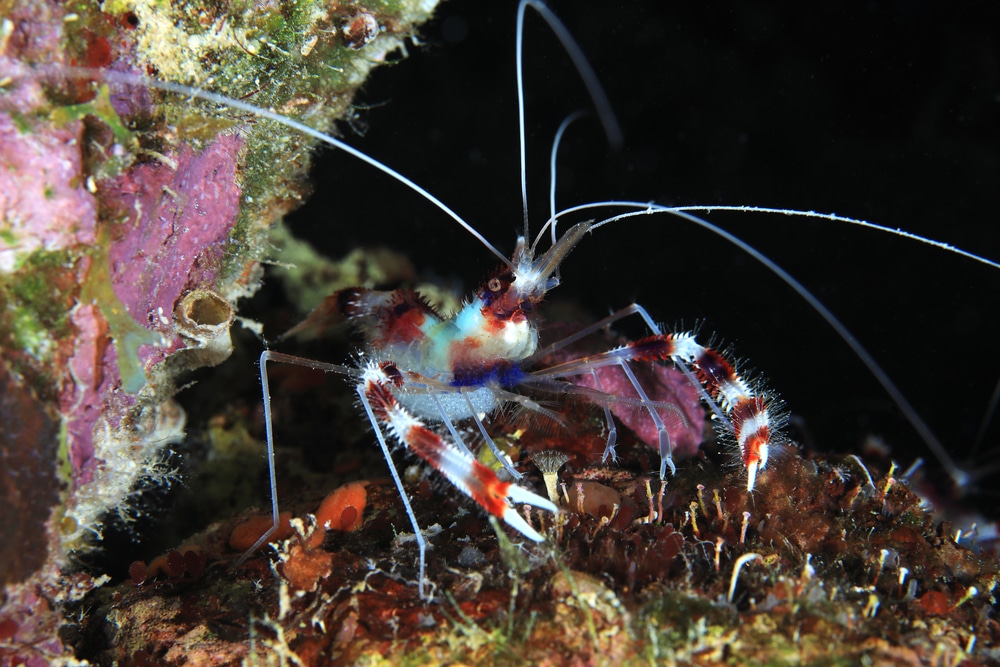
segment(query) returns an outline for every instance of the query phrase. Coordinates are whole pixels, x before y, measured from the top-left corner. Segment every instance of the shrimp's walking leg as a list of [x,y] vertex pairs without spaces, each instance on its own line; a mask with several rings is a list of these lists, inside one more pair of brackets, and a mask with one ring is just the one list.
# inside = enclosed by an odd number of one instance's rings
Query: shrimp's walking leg
[[[637,303],[633,303],[544,348],[535,352],[532,358],[537,359],[545,356],[574,343],[631,315],[639,315],[654,336],[661,336],[663,332],[660,326],[653,320],[644,307]],[[697,377],[682,359],[671,359],[677,368],[687,377],[720,422],[731,430],[732,426],[726,415],[707,392]]]
[[[758,471],[764,469],[767,463],[770,446],[774,443],[785,420],[780,401],[759,388],[752,388],[737,372],[733,365],[717,350],[700,345],[696,340],[693,333],[680,333],[654,337],[645,341],[651,347],[663,346],[662,354],[667,354],[671,359],[680,360],[692,364],[701,383],[715,402],[722,407],[730,421],[747,474],[747,491],[753,491]],[[642,346],[644,341],[639,341],[637,345]]]
[[269,386],[266,365],[268,361],[272,361],[305,367],[326,372],[334,372],[347,375],[353,374],[354,369],[340,365],[321,362],[305,358],[270,351],[265,349],[260,356],[259,363],[265,424],[266,442],[272,517],[272,525],[236,562],[237,566],[241,565],[244,561],[266,542],[277,529],[279,522],[279,511],[276,484],[276,477],[272,420]]
[[[613,462],[617,462],[616,446],[617,442],[617,427],[611,409],[608,405],[602,405],[608,430],[608,435],[604,452],[602,456],[602,464],[606,462],[609,458]],[[600,377],[595,368],[591,369],[591,375],[594,381],[597,390],[603,392],[603,389]]]
[[651,401],[626,360],[622,359],[618,364],[628,378],[629,382],[646,408],[658,432],[658,450],[661,460],[659,475],[662,480],[666,478],[666,467],[670,468],[671,475],[676,474],[676,467],[672,459],[672,446],[668,430],[658,411],[651,405]]
[[420,599],[425,599],[424,589],[426,553],[426,542],[414,513],[407,494],[395,465],[391,457],[390,451],[376,414],[377,409],[383,411],[381,403],[376,403],[378,408],[373,407],[371,400],[368,396],[371,392],[367,383],[357,385],[357,392],[374,430],[405,510],[413,529],[419,552],[419,581],[418,586]]
[[436,394],[432,393],[431,398],[434,403],[439,415],[452,437],[456,446],[469,456],[474,456],[466,444],[454,425]]
[[383,432],[383,427],[400,443],[443,474],[450,482],[491,514],[501,519],[526,537],[539,543],[544,540],[515,509],[511,503],[525,503],[557,514],[558,509],[552,502],[522,487],[500,480],[493,471],[433,431],[399,404],[393,395],[391,387],[400,388],[404,385],[403,376],[391,361],[369,362],[362,370],[362,382],[356,388],[374,429],[416,535],[420,555],[420,589],[423,596],[426,545],[399,476],[395,469]]
[[463,393],[463,397],[470,411],[471,417],[478,428],[485,442],[490,449],[496,459],[512,477],[516,481],[520,481],[524,476],[514,468],[507,458],[499,449],[487,431],[485,426],[476,411],[468,395]]

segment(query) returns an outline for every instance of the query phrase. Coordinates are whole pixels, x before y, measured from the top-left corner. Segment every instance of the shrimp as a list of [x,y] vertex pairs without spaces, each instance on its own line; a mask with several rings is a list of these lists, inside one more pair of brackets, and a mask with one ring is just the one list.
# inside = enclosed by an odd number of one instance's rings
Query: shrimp
[[[552,6],[580,40],[621,113],[626,137],[623,153],[610,152],[592,123],[577,123],[564,142],[558,191],[561,204],[640,194],[660,204],[764,202],[805,210],[832,210],[969,247],[995,258],[998,249],[979,224],[997,209],[996,127],[980,111],[989,107],[988,40],[957,16],[950,31],[971,38],[932,42],[922,38],[928,19],[878,13],[837,23],[835,31],[867,45],[864,56],[843,41],[816,41],[813,22],[778,12],[718,15],[646,2],[626,2],[600,19],[568,2]],[[618,250],[584,242],[575,250],[560,295],[604,309],[633,299],[667,322],[703,321],[736,347],[789,401],[813,448],[829,450],[858,446],[870,432],[883,434],[901,459],[936,458],[853,352],[782,285],[731,248],[685,225],[661,219],[599,232]],[[998,291],[997,274],[897,239],[799,219],[717,213],[709,219],[750,240],[810,288],[840,317],[900,388],[955,460],[974,458],[972,447],[1000,373],[993,354],[978,355],[974,374],[942,360],[953,354],[951,332],[973,346],[997,337],[997,319],[983,309],[982,294]],[[407,103],[372,109],[373,125],[407,128],[389,136],[373,131],[355,143],[409,174],[421,173],[436,194],[460,211],[497,211],[474,219],[478,230],[493,241],[508,239],[519,213],[511,112],[515,90],[481,74],[482,65],[509,54],[509,18],[453,4],[442,7],[442,23],[470,32],[461,42],[445,31],[448,52],[432,52],[373,81],[369,100],[399,99],[398,85],[407,90]],[[545,219],[547,141],[566,112],[585,105],[569,65],[538,26],[528,22],[528,127],[536,132],[527,161],[533,220]],[[479,276],[481,254],[474,241],[443,248],[437,222],[402,198],[378,203],[387,217],[407,224],[378,238],[420,259],[449,251],[443,272]],[[340,241],[314,232],[306,210],[297,229],[330,254],[341,254]],[[363,218],[375,194],[337,201],[349,218]],[[963,493],[973,494],[976,484],[960,474],[941,473]],[[324,162],[332,178],[352,178],[332,153]],[[462,127],[469,141],[451,141],[444,129]],[[349,233],[347,244],[372,243],[359,231]],[[469,182],[489,179],[492,188],[469,187]],[[330,206],[320,198],[315,211]],[[755,284],[752,293],[736,286]]]
[[[610,223],[653,214],[668,214],[683,217],[721,207],[672,207],[634,202],[612,200],[551,212],[552,247],[536,257],[541,235],[532,242],[526,231],[510,261],[490,245],[477,229],[473,235],[505,264],[449,324],[412,294],[350,290],[336,294],[292,332],[324,327],[336,320],[353,321],[366,336],[368,362],[359,373],[345,367],[302,360],[282,354],[265,352],[261,361],[279,360],[342,373],[358,379],[358,394],[389,458],[383,429],[397,434],[399,440],[414,450],[433,438],[433,450],[419,453],[492,514],[498,515],[527,537],[537,541],[542,537],[524,524],[507,503],[492,505],[468,486],[476,478],[467,462],[461,473],[451,464],[442,464],[435,452],[456,456],[456,450],[465,452],[466,462],[472,459],[451,421],[472,418],[488,445],[492,443],[477,414],[492,412],[500,403],[514,401],[538,410],[530,400],[508,392],[516,386],[547,377],[563,377],[618,363],[627,372],[629,360],[669,359],[688,363],[700,370],[710,404],[722,404],[716,415],[733,429],[747,473],[747,490],[753,490],[758,472],[766,467],[771,434],[781,431],[781,412],[770,413],[774,402],[767,391],[744,383],[725,360],[682,333],[675,339],[661,331],[641,307],[629,307],[628,313],[641,313],[652,336],[614,353],[595,355],[552,369],[526,371],[520,362],[534,358],[537,332],[530,327],[515,334],[502,328],[513,324],[513,316],[525,316],[558,281],[554,278],[564,258],[586,234]],[[491,327],[497,330],[489,343],[504,341],[504,349],[492,348],[475,362],[482,368],[470,374],[438,350],[429,331],[443,325],[463,330],[462,341],[472,338],[460,323],[497,305],[498,316],[491,324],[475,323],[476,337]],[[557,238],[553,223],[572,213],[602,208],[630,211],[595,224],[580,223]],[[791,279],[789,284],[820,310],[824,318],[852,344],[852,338],[834,316],[805,291],[801,284]],[[504,484],[501,494],[552,511],[544,500],[517,486]],[[661,476],[674,467],[669,441],[660,436]],[[965,474],[940,446],[937,453],[957,482]],[[640,405],[670,412],[674,406],[653,404],[636,382]],[[457,403],[467,402],[468,407],[443,407],[432,402],[457,394]],[[451,439],[432,433],[427,420],[447,425]],[[724,372],[725,381],[716,378],[702,354],[708,354]],[[425,550],[415,519],[410,511],[420,550],[422,587]],[[679,354],[667,347],[677,341],[694,346],[691,351]],[[855,349],[878,374],[878,366],[859,345]],[[497,454],[513,479],[520,479],[519,471]],[[805,217],[849,222],[845,218],[804,213]],[[447,334],[442,346],[455,345],[458,334]],[[393,474],[405,502],[406,494],[397,474]],[[919,420],[903,397],[904,411]],[[608,404],[625,400],[617,396],[603,399]],[[403,325],[387,319],[386,313],[405,321]],[[476,350],[482,350],[487,341],[477,339]],[[790,211],[756,209],[760,212],[786,213]],[[420,435],[405,435],[406,429],[416,429]],[[484,399],[474,407],[472,394]],[[892,382],[885,378],[886,383],[900,396]],[[759,432],[762,442],[751,442]],[[600,325],[618,320],[616,315]],[[410,348],[418,343],[419,353]]]

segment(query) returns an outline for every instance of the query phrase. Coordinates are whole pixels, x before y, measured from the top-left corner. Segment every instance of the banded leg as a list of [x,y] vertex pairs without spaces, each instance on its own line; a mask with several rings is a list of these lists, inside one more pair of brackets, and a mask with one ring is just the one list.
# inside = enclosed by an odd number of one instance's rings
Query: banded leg
[[[583,339],[621,320],[633,315],[638,315],[655,337],[663,334],[661,327],[653,320],[644,307],[637,303],[633,303],[599,320],[568,336],[537,351],[532,355],[531,360],[536,360]],[[707,393],[701,383],[684,362],[678,359],[672,361],[677,367],[691,382],[701,395],[719,421],[727,426],[731,426],[726,416]]]
[[753,389],[737,372],[732,364],[717,350],[700,345],[691,332],[660,336],[672,349],[669,358],[683,360],[693,365],[699,379],[715,402],[721,405],[729,419],[747,474],[747,491],[753,490],[758,472],[766,467],[770,447],[784,422],[785,416],[781,409],[781,402],[760,389]]
[[[682,388],[670,389],[673,384],[666,376],[662,380],[661,389],[676,395],[678,402],[667,406],[661,401],[649,401],[643,386],[628,366],[628,358],[622,358],[615,365],[620,366],[656,431],[655,442],[637,432],[644,441],[658,449],[661,457],[660,474],[662,480],[668,467],[673,474],[676,469],[672,457],[676,446],[682,451],[690,451],[700,444],[701,428],[694,425],[691,420],[702,421],[691,413],[692,405],[684,398]],[[533,361],[542,358],[596,333],[627,317],[638,315],[653,335],[662,334],[660,326],[652,319],[644,307],[633,303],[537,351],[533,356]],[[729,420],[705,389],[686,363],[680,360],[673,360],[674,368],[686,377],[691,386],[711,409],[719,421],[730,428]],[[606,403],[598,401],[603,407],[609,434],[602,460],[615,459],[615,446],[617,438],[617,430],[612,415],[613,409]],[[589,370],[588,374],[598,392],[605,392],[600,375],[596,367]],[[637,425],[633,422],[628,424],[635,430]],[[618,396],[614,403],[620,403],[622,397]],[[619,418],[626,419],[620,412]],[[664,420],[670,420],[669,426]]]
[[423,598],[426,545],[401,480],[394,466],[383,431],[383,427],[400,443],[444,475],[451,483],[491,514],[503,520],[527,538],[537,542],[545,540],[515,509],[511,503],[525,503],[557,514],[558,508],[547,499],[512,483],[501,481],[494,472],[429,428],[397,402],[391,388],[401,388],[404,383],[403,376],[392,362],[369,362],[362,370],[362,380],[357,390],[377,436],[417,538],[420,566],[420,591]]
[[[608,436],[601,462],[616,458],[617,430],[613,415],[617,415],[641,440],[658,450],[660,457],[660,479],[676,472],[673,456],[676,451],[693,452],[701,442],[704,414],[698,400],[699,383],[686,378],[676,371],[662,366],[658,368],[633,368],[635,360],[627,348],[589,355],[531,372],[527,383],[540,389],[574,394],[603,408],[608,429]],[[570,383],[560,382],[552,385],[551,379],[579,376],[580,380]]]

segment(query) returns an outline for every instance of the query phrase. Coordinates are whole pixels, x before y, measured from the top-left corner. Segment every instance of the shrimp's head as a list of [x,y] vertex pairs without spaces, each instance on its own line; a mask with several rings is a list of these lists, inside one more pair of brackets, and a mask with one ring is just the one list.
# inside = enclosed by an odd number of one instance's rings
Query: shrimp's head
[[585,222],[574,225],[543,254],[536,259],[534,245],[528,245],[524,237],[520,237],[511,262],[501,267],[487,278],[476,294],[482,305],[483,315],[493,320],[518,324],[527,321],[536,306],[544,297],[547,292],[559,285],[558,269],[562,261],[591,228],[591,223]]

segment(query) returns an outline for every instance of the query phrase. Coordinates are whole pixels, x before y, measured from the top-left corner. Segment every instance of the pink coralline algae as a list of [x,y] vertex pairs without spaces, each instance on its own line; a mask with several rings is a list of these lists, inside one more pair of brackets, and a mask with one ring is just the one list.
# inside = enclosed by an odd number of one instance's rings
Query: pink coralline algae
[[[207,3],[166,7],[123,4],[67,4],[40,0],[14,3],[0,20],[0,355],[21,388],[33,393],[61,421],[55,456],[38,463],[56,475],[63,493],[49,511],[50,556],[61,565],[68,552],[101,535],[102,518],[109,510],[128,515],[130,494],[141,477],[154,476],[164,448],[182,436],[185,416],[173,399],[185,371],[222,362],[232,350],[229,332],[237,299],[253,294],[259,284],[262,260],[275,253],[268,241],[269,225],[301,201],[311,142],[298,133],[138,83],[127,85],[100,72],[214,86],[214,91],[302,117],[317,127],[327,126],[346,111],[365,73],[402,45],[416,23],[429,17],[433,3],[404,3],[379,15],[376,39],[359,53],[330,38],[346,16],[338,4],[306,2],[310,8],[288,14],[282,6],[242,7]],[[298,54],[293,68],[278,67],[258,53],[265,47]],[[266,73],[268,85],[256,83]]]
[[137,165],[118,176],[101,194],[105,207],[121,216],[112,225],[110,246],[80,262],[81,302],[70,316],[77,335],[69,364],[70,378],[62,386],[60,405],[67,418],[67,448],[75,489],[92,482],[94,473],[95,429],[103,416],[106,428],[117,429],[127,411],[136,403],[132,395],[142,388],[151,367],[185,345],[171,330],[174,306],[184,293],[197,288],[214,288],[218,266],[236,218],[240,189],[235,182],[236,158],[243,144],[237,135],[219,138],[199,154],[185,145],[163,161]]
[[69,369],[75,382],[66,384],[60,403],[65,406],[73,404],[73,410],[66,410],[68,455],[74,472],[74,484],[89,483],[92,479],[93,437],[94,426],[105,409],[105,398],[111,394],[114,376],[106,372],[105,368],[113,368],[116,362],[114,350],[108,337],[107,322],[101,317],[96,305],[82,304],[72,313],[72,320],[79,333],[77,344],[69,364]]
[[[76,485],[92,481],[91,460],[94,456],[93,429],[103,415],[111,428],[118,428],[123,413],[135,402],[129,395],[142,388],[148,368],[184,346],[171,330],[174,304],[191,289],[214,287],[218,264],[235,221],[240,189],[235,183],[236,157],[243,145],[239,136],[221,137],[199,154],[184,145],[172,159],[174,164],[159,162],[138,165],[116,178],[103,198],[112,210],[128,216],[113,225],[109,251],[89,258],[86,283],[97,287],[85,288],[83,296],[92,298],[75,309],[71,319],[78,333],[75,349],[69,365],[74,382],[65,386],[60,402],[67,416],[68,451]],[[118,302],[129,314],[116,312]],[[113,294],[105,287],[109,275]],[[166,345],[151,345],[161,339]],[[120,384],[125,394],[114,390]]]
[[94,196],[86,190],[81,181],[81,123],[72,123],[66,127],[48,127],[43,131],[23,132],[9,115],[0,114],[0,236],[0,273],[9,273],[17,268],[17,259],[37,250],[56,251],[82,244],[94,243],[96,205]]
[[[243,146],[243,139],[234,134],[220,136],[198,155],[185,144],[169,159],[175,163],[155,162],[138,165],[109,186],[108,205],[128,214],[128,218],[113,227],[110,254],[112,281],[115,292],[133,318],[149,329],[170,333],[174,305],[183,293],[192,289],[214,286],[217,272],[236,218],[241,190],[236,181],[237,157]],[[146,351],[146,360],[154,356],[151,351]]]
[[[131,164],[111,178],[88,178],[85,149],[93,123],[76,120],[62,122],[30,115],[43,99],[36,84],[30,81],[3,102],[17,114],[0,114],[0,276],[6,275],[3,295],[5,340],[16,341],[6,360],[56,401],[64,422],[67,485],[65,538],[75,542],[105,510],[117,503],[145,469],[142,459],[152,455],[143,443],[128,440],[159,437],[159,446],[176,436],[184,419],[163,403],[172,392],[172,383],[155,374],[155,366],[187,344],[173,331],[174,304],[194,289],[216,290],[220,265],[237,219],[241,189],[237,182],[237,161],[245,142],[236,134],[218,136],[199,152],[182,143],[157,158]],[[44,319],[54,298],[72,308],[54,321]],[[118,451],[127,445],[137,459],[125,466]],[[155,377],[154,382],[141,400],[137,394]],[[48,261],[54,268],[40,270],[37,261]],[[53,278],[57,272],[68,272],[70,280]]]

